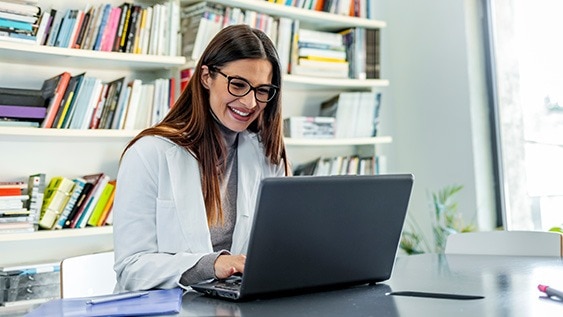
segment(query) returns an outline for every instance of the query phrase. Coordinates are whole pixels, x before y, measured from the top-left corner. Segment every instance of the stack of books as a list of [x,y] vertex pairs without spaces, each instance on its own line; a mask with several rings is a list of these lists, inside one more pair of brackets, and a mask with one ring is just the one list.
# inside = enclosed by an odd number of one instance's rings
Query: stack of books
[[26,204],[29,199],[27,192],[27,184],[22,181],[4,181],[0,183],[0,234],[5,233],[13,233],[30,232],[35,231],[34,223],[29,211],[26,207]]
[[38,4],[38,0],[2,0],[0,3],[0,40],[4,40],[34,44],[37,43],[37,36],[40,25],[40,18],[41,10]]
[[321,139],[334,138],[335,126],[335,117],[311,117],[297,116],[284,119],[284,136],[292,138],[300,138]]
[[294,56],[291,67],[291,74],[319,77],[342,78],[348,78],[349,74],[349,64],[347,60],[346,49],[342,34],[299,28],[297,31],[296,45],[292,48]]
[[0,87],[0,119],[0,126],[21,126],[38,127],[40,122],[46,117],[46,102],[42,90]]

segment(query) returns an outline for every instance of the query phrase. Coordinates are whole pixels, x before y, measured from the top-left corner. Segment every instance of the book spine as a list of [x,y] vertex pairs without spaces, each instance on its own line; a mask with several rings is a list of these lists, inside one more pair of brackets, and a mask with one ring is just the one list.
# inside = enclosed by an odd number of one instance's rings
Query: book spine
[[70,214],[72,210],[76,204],[86,182],[83,178],[77,178],[73,180],[74,186],[71,194],[69,199],[55,225],[53,229],[62,229]]

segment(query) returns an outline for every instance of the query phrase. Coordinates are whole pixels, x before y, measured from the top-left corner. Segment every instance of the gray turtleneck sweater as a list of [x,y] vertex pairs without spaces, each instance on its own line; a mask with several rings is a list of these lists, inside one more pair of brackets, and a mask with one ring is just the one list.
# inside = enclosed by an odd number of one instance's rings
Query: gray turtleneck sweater
[[211,239],[214,252],[203,256],[197,264],[183,273],[180,282],[183,285],[188,285],[199,282],[203,280],[210,279],[215,277],[214,268],[214,264],[218,256],[222,254],[229,254],[232,242],[232,237],[236,219],[237,183],[238,176],[237,159],[238,133],[233,131],[216,121],[221,132],[224,138],[227,151],[227,158],[220,184],[221,197],[223,212],[223,223],[210,228]]

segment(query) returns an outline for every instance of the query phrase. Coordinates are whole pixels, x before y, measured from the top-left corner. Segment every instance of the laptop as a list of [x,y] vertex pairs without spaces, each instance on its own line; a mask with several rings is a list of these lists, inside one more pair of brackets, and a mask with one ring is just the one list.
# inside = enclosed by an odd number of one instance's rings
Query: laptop
[[390,278],[400,240],[414,179],[412,174],[348,176],[312,176],[276,177],[263,179],[260,185],[243,276],[236,276],[221,280],[204,281],[190,286],[197,291],[212,296],[234,300],[244,300],[325,290],[369,283],[378,283]]

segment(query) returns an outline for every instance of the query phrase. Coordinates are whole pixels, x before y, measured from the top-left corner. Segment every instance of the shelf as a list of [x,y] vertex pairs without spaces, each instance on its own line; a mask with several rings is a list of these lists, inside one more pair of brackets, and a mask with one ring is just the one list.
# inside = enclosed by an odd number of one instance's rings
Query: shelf
[[[271,3],[266,1],[252,0],[209,0],[206,2],[219,4],[232,7],[237,7],[248,10],[252,10],[270,15],[295,19],[300,20],[300,23],[307,25],[312,25],[319,30],[339,30],[352,27],[361,27],[373,29],[386,27],[386,23],[382,21],[347,16],[299,8]],[[198,1],[183,0],[182,3],[193,3]]]
[[382,137],[362,138],[348,138],[326,139],[307,139],[285,138],[285,142],[286,146],[326,146],[330,147],[335,146],[349,146],[368,145],[385,144],[392,143],[392,137],[388,136],[380,136]]
[[48,230],[29,233],[0,234],[0,243],[2,243],[2,258],[0,258],[0,267],[26,264],[41,263],[60,261],[65,258],[86,254],[113,250],[113,227],[109,226],[78,229]]
[[164,56],[137,54],[131,54],[115,52],[106,52],[89,50],[73,49],[11,42],[5,41],[0,41],[0,54],[3,62],[10,62],[26,64],[45,65],[64,65],[69,67],[94,68],[112,70],[116,69],[131,70],[155,70],[179,67],[186,63],[185,57],[181,56]]
[[307,89],[312,88],[318,88],[337,87],[341,89],[370,89],[376,87],[385,87],[389,85],[389,81],[384,79],[348,79],[328,78],[304,76],[292,75],[287,74],[283,76],[284,84],[290,85],[298,85],[302,87],[306,86]]
[[33,232],[25,233],[0,234],[0,242],[27,241],[31,241],[48,239],[71,238],[81,238],[91,236],[104,236],[113,234],[113,226],[103,226],[101,227],[90,227],[78,229],[49,230],[41,230]]
[[101,138],[116,139],[130,139],[137,135],[141,130],[123,130],[101,129],[55,129],[33,128],[11,127],[0,127],[0,139],[7,136],[16,137],[33,137],[34,139],[41,138],[52,140],[55,138],[88,138],[97,139]]

